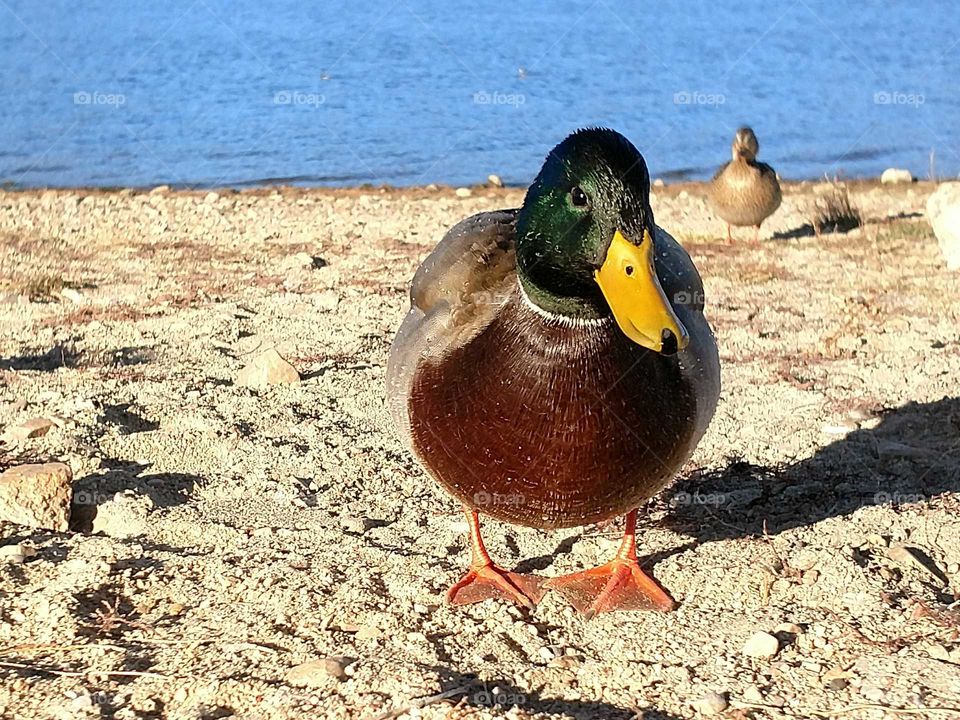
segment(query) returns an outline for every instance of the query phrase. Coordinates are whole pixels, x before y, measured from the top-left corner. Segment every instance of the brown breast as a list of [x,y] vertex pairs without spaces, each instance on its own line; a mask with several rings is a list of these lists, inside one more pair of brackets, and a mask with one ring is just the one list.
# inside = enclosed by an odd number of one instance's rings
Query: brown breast
[[674,358],[659,355],[630,342],[611,320],[575,326],[562,319],[545,318],[516,296],[485,331],[437,363],[423,362],[416,372],[409,400],[413,444],[418,455],[444,487],[466,505],[505,521],[541,528],[576,526],[607,519],[630,510],[662,488],[690,455],[696,401]]

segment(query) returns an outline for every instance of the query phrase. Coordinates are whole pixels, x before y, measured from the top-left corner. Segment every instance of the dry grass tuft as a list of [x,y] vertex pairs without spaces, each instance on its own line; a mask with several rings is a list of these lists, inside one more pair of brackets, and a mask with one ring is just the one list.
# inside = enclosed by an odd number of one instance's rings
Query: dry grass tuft
[[846,186],[836,183],[831,190],[819,196],[815,201],[809,221],[818,237],[825,232],[847,232],[863,225],[863,219],[861,211],[851,200]]

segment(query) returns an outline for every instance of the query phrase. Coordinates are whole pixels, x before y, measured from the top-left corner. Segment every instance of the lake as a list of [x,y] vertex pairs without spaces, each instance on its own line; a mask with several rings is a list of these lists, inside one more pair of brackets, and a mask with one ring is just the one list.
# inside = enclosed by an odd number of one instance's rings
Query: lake
[[736,126],[750,123],[761,141],[761,157],[787,179],[874,176],[894,165],[922,176],[960,173],[960,3],[934,1],[841,3],[818,0],[778,3],[615,3],[611,0],[496,3],[398,0],[360,3],[253,2],[248,0],[169,0],[165,2],[0,0],[0,184],[16,186],[245,186],[276,183],[319,185],[475,183],[496,172],[509,184],[528,184],[549,148],[578,126],[603,125],[619,129],[645,154],[653,178],[706,179],[727,157]]

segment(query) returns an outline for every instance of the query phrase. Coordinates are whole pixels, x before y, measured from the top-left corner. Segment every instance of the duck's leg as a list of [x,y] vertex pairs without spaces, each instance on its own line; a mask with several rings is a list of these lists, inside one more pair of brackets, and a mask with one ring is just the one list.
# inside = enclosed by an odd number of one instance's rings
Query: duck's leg
[[471,564],[467,574],[447,591],[447,599],[451,604],[460,605],[479,602],[489,598],[508,599],[532,610],[542,597],[541,585],[544,579],[535,575],[525,575],[507,571],[495,565],[487,553],[480,532],[478,512],[464,507],[470,528]]
[[731,227],[730,223],[726,223],[726,229],[727,231],[726,236],[726,240],[728,245],[733,243],[731,228]]
[[677,603],[662,590],[658,584],[641,570],[637,557],[635,532],[637,510],[632,510],[626,517],[626,527],[624,537],[614,559],[610,562],[599,567],[551,579],[545,583],[545,588],[557,590],[588,619],[599,613],[615,610],[652,610],[669,611],[675,609]]
[[761,227],[760,223],[759,224],[755,226],[754,243],[757,244],[759,243],[759,234]]

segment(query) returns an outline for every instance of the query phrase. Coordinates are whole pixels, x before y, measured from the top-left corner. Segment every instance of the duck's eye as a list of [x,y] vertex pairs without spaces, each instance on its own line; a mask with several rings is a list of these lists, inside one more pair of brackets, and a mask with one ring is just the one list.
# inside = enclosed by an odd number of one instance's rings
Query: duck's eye
[[578,186],[574,186],[570,192],[570,196],[572,204],[577,207],[587,207],[589,204],[589,199],[585,192]]
[[627,265],[624,269],[625,273],[628,277],[632,275],[634,271],[634,267],[631,265]]

